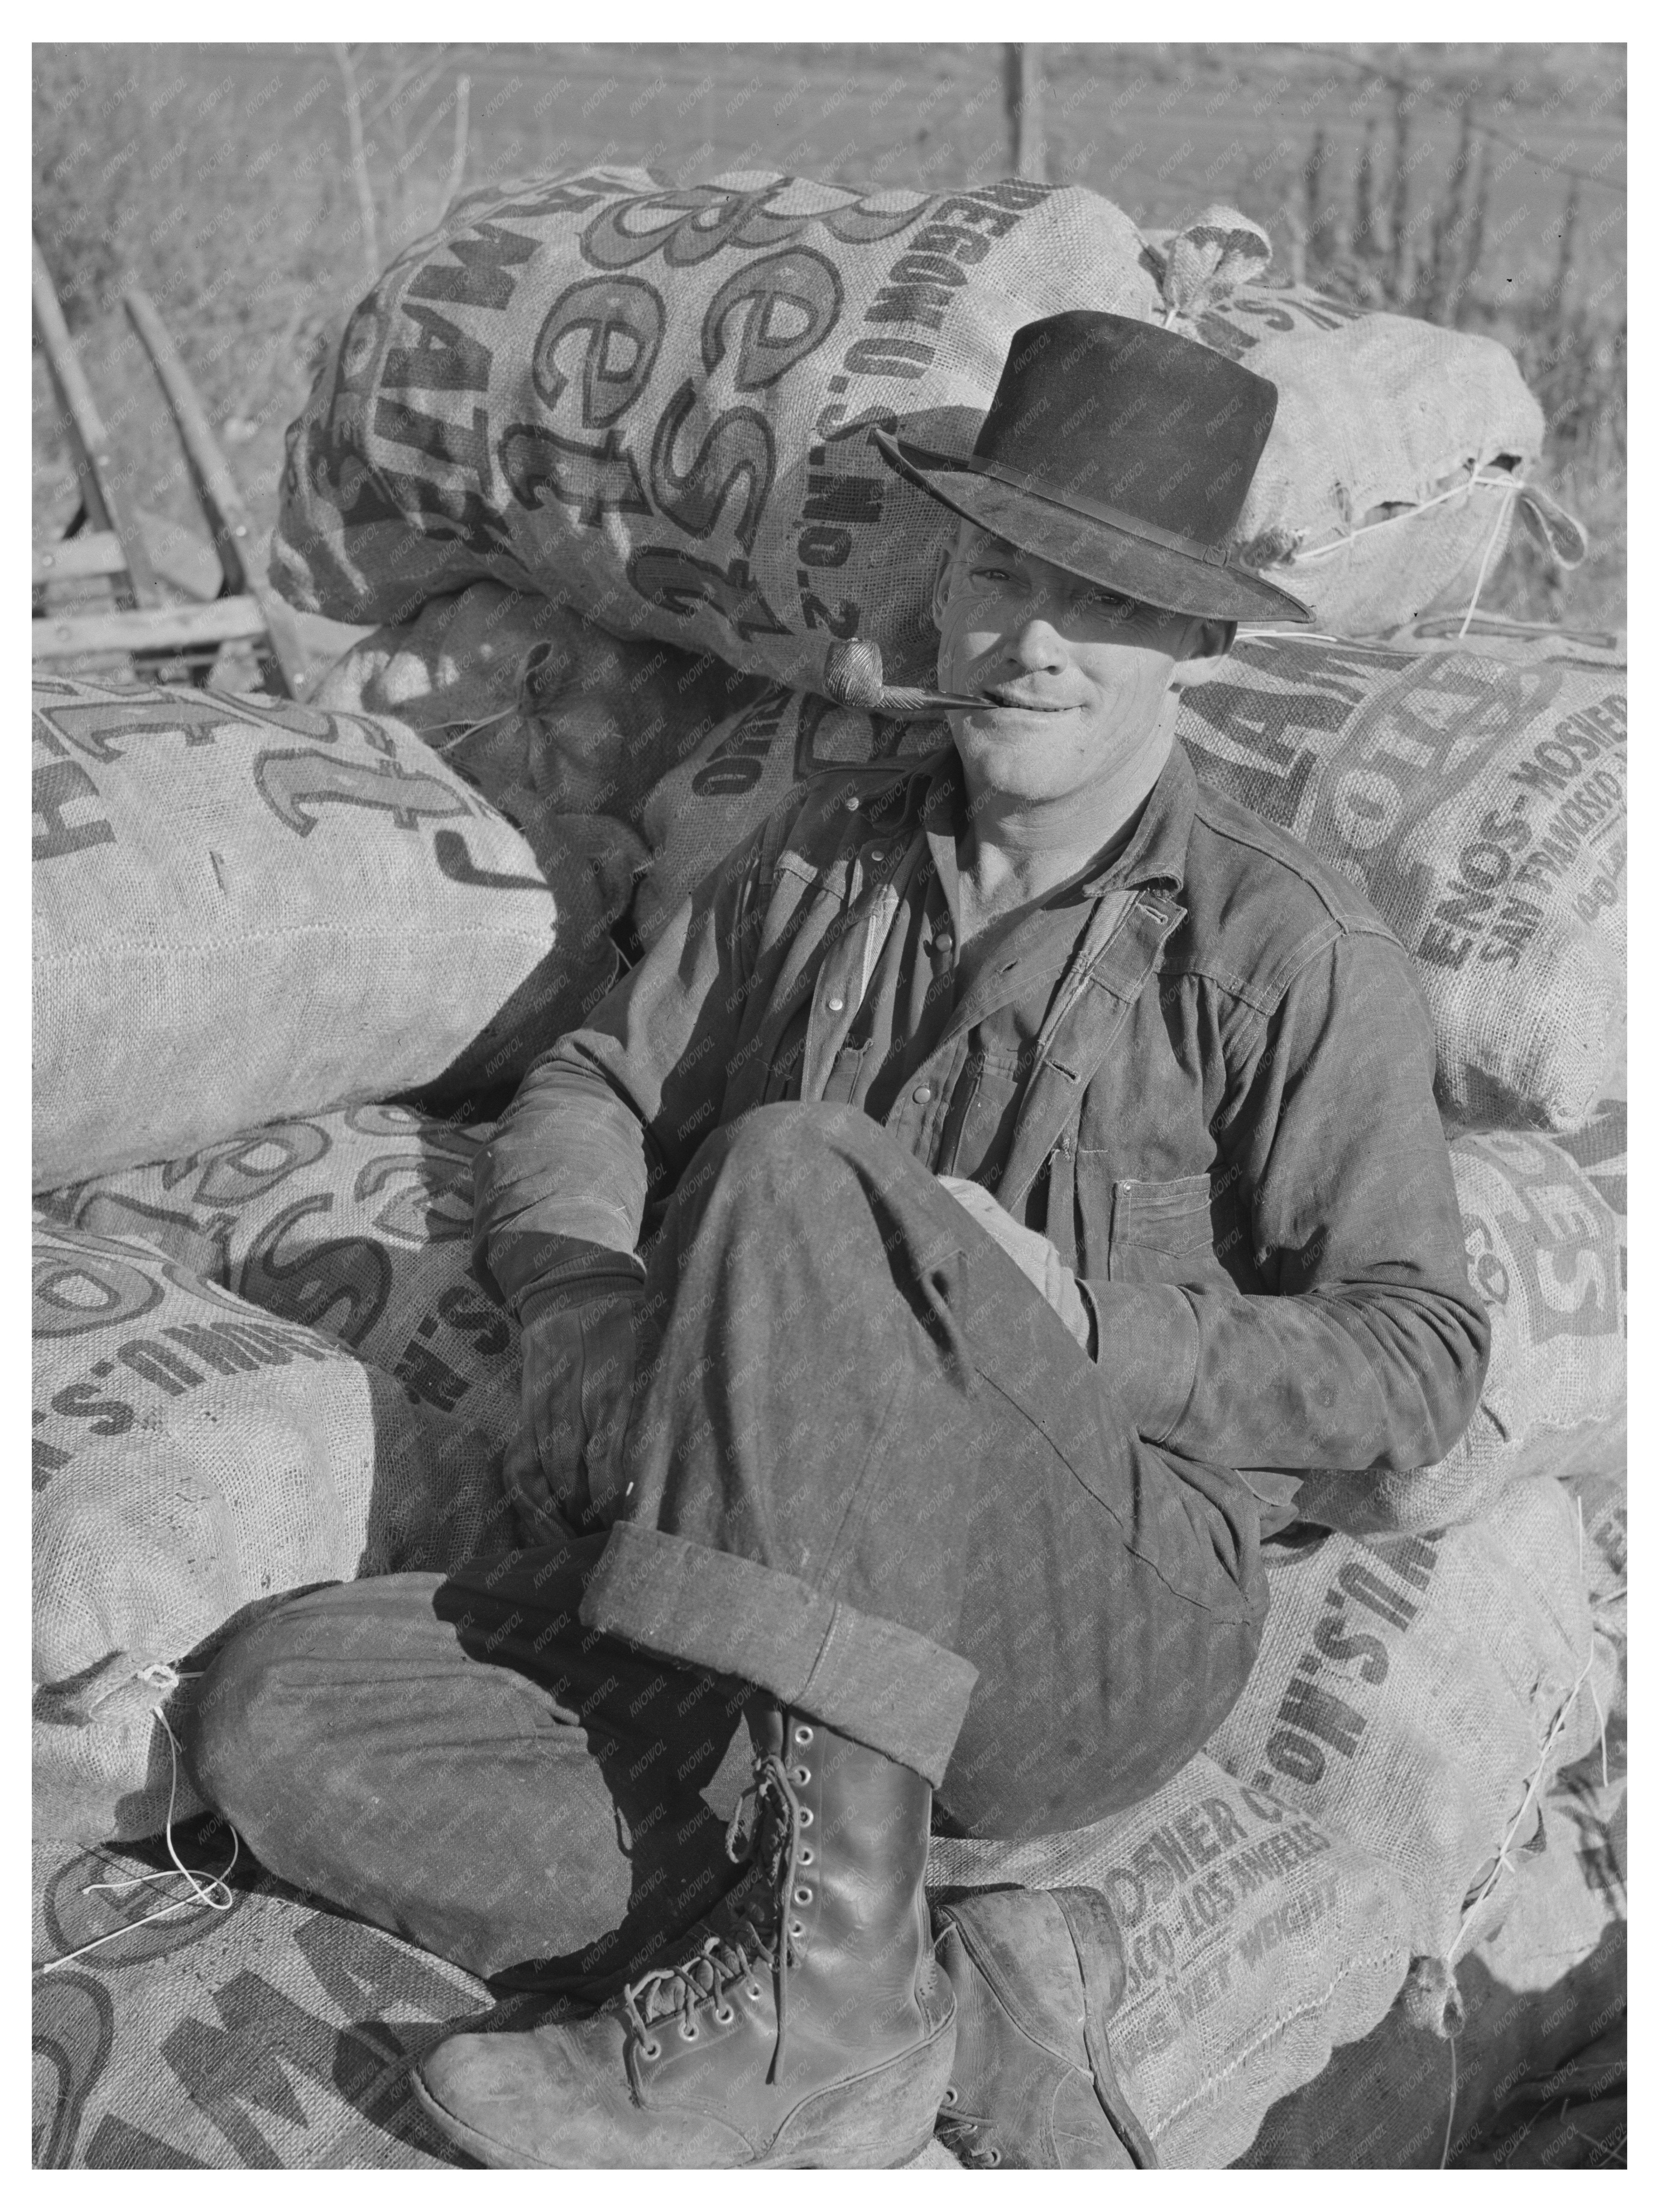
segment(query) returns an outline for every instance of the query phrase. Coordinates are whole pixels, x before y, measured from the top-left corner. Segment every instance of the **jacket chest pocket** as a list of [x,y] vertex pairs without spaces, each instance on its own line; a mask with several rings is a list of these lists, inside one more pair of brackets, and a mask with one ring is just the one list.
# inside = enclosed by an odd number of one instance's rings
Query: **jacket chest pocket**
[[[1164,1182],[1110,1179],[1104,1154],[1079,1150],[1077,1156],[1079,1212],[1088,1223],[1087,1243],[1092,1248],[1083,1273],[1105,1275],[1108,1280],[1156,1282],[1196,1281],[1224,1274],[1214,1250],[1211,1179],[1206,1173]],[[1106,1231],[1106,1266],[1100,1269],[1098,1256],[1102,1228]]]

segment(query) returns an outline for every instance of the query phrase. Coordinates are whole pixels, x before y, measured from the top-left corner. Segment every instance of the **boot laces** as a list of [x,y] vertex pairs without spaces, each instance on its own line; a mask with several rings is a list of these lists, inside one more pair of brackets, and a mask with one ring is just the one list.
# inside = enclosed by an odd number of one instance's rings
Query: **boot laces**
[[726,1834],[727,1856],[737,1864],[748,1863],[751,1871],[713,1915],[714,1924],[693,1953],[672,1965],[653,1968],[623,1989],[619,2004],[630,2029],[647,2048],[657,2041],[652,2031],[657,2025],[676,2021],[687,2040],[695,2039],[697,2013],[706,2006],[722,2007],[728,1990],[767,1966],[774,1977],[777,2033],[768,2081],[781,2080],[785,2050],[789,1969],[800,1963],[789,1933],[789,1907],[796,1880],[800,1834],[800,1804],[783,1759],[769,1752],[757,1758],[753,1779],[733,1813]]

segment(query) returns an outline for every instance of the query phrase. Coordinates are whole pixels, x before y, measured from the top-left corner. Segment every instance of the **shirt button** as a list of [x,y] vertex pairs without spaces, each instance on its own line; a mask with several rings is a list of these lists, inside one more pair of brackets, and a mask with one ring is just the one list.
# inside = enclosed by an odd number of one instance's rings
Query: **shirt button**
[[912,1094],[913,1098],[915,1103],[925,1104],[932,1100],[933,1093],[932,1086],[925,1083],[915,1087]]
[[843,797],[842,805],[847,811],[860,811],[860,800],[857,793],[849,793]]
[[838,1014],[844,1010],[846,1001],[842,996],[830,996],[827,1001],[828,1009],[831,1013]]
[[884,850],[878,848],[872,849],[868,856],[870,860],[873,864],[878,864],[882,862],[884,857]]

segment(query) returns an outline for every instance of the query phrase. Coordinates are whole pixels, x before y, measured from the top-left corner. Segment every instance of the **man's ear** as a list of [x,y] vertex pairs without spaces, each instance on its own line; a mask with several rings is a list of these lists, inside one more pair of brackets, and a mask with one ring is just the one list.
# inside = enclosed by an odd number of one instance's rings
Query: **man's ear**
[[932,619],[935,630],[942,633],[944,612],[948,594],[948,583],[960,532],[957,530],[940,544],[935,567],[931,598]]
[[1170,678],[1170,688],[1179,690],[1210,681],[1221,671],[1232,647],[1237,629],[1237,621],[1196,617],[1188,635],[1188,647],[1174,666]]

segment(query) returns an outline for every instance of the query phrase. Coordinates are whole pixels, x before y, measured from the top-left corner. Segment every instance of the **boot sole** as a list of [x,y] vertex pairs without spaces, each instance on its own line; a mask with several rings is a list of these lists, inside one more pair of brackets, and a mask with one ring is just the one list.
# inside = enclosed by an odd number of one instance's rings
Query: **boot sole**
[[[955,2042],[955,2005],[952,1998],[948,2011],[926,2041],[884,2065],[824,2089],[786,2118],[765,2155],[727,2169],[691,2168],[683,2170],[848,2169],[859,2170],[896,2168],[919,2157],[933,2140],[936,2113],[948,2081]],[[833,2097],[850,2095],[900,2069],[915,2071],[923,2077],[915,2094],[918,2108],[927,2107],[917,2135],[905,2145],[861,2143],[792,2145],[787,2139],[793,2129],[797,2135],[805,2131],[799,2124],[818,2105]],[[443,2134],[491,2169],[550,2170],[464,2121],[434,2098],[417,2069],[410,2077],[416,2101]],[[803,2158],[802,2150],[818,2150],[818,2159]]]

